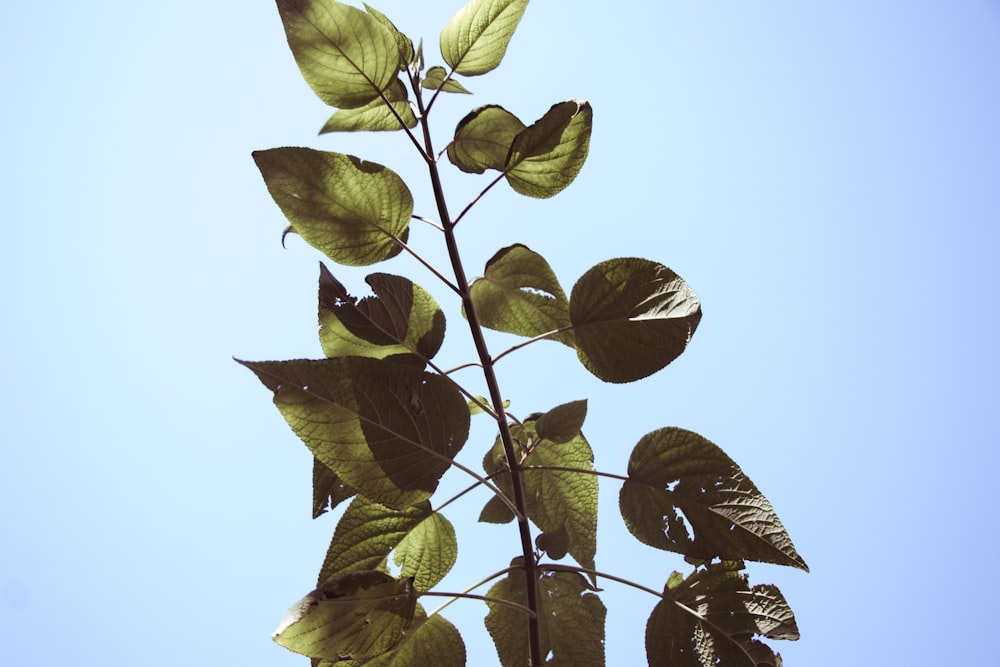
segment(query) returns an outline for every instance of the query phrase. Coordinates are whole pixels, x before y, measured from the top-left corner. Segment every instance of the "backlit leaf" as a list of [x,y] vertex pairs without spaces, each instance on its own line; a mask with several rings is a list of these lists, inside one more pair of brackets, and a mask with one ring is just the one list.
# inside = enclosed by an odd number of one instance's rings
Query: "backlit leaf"
[[466,76],[481,75],[494,69],[500,64],[513,34],[528,4],[528,0],[472,0],[457,13],[444,28],[440,36],[441,53],[446,63],[458,73]]
[[420,591],[430,590],[451,570],[457,558],[457,541],[454,527],[441,513],[434,513],[427,517],[406,534],[393,551],[393,559],[396,565],[400,566],[400,577],[413,577],[415,588]]
[[333,661],[350,659],[359,660],[381,655],[398,645],[413,617],[416,603],[416,593],[409,579],[398,581],[385,573],[362,570],[325,583],[290,608],[273,635],[275,642],[290,650],[311,657]]
[[514,520],[515,516],[509,505],[498,497],[493,495],[481,511],[478,521],[482,523],[492,523],[499,524],[508,523]]
[[384,14],[365,3],[364,6],[367,12],[388,30],[395,38],[397,45],[400,59],[399,68],[404,71],[407,65],[415,61],[415,53],[412,41],[396,28],[392,21]]
[[[393,651],[363,663],[367,667],[463,667],[466,663],[466,651],[464,643],[457,629],[438,613],[428,618],[418,604],[418,610],[411,625],[406,631],[404,638]],[[353,664],[338,663],[336,667],[354,667]]]
[[469,94],[471,92],[456,80],[450,79],[446,80],[447,72],[443,67],[435,66],[428,69],[421,83],[424,88],[435,90],[440,89],[446,92]]
[[298,234],[307,242],[337,263],[355,266],[369,265],[395,256],[403,249],[395,239],[405,242],[413,209],[412,195],[400,177],[386,167],[348,155],[305,148],[286,147],[254,152],[253,156],[271,195]]
[[461,170],[470,173],[483,173],[487,168],[503,172],[513,139],[526,128],[517,117],[499,105],[487,105],[474,110],[464,117],[457,125],[452,143],[448,146],[447,153],[450,161]]
[[342,482],[334,472],[314,457],[313,464],[313,509],[312,514],[314,519],[331,510],[345,500],[355,495],[356,491]]
[[303,77],[317,95],[327,104],[345,109],[361,107],[373,100],[392,83],[400,66],[399,48],[394,34],[376,18],[358,9],[333,0],[276,0],[288,42]]
[[504,169],[508,183],[518,193],[537,198],[547,198],[556,195],[573,181],[582,167],[588,154],[592,125],[592,108],[588,102],[572,100],[554,105],[543,117],[517,135],[511,145]]
[[739,468],[719,447],[695,433],[677,428],[664,428],[648,434],[641,439],[631,454],[628,467],[629,480],[620,491],[620,508],[627,527],[639,540],[651,546],[698,559],[750,560],[776,563],[808,570],[769,502]]
[[585,399],[564,404],[552,409],[537,419],[535,427],[539,437],[557,444],[568,442],[580,434],[587,412],[587,400]]
[[[320,131],[320,133],[364,131],[392,131],[416,127],[417,121],[408,99],[407,92],[401,80],[397,79],[384,91],[385,101],[380,97],[360,107],[352,109],[340,109],[334,113]],[[391,107],[387,106],[387,100]]]
[[623,383],[643,378],[663,368],[683,352],[697,327],[702,315],[699,300],[693,290],[678,276],[665,266],[648,260],[635,258],[620,258],[602,262],[589,270],[581,277],[572,290],[569,309],[578,356],[588,370],[606,382]]

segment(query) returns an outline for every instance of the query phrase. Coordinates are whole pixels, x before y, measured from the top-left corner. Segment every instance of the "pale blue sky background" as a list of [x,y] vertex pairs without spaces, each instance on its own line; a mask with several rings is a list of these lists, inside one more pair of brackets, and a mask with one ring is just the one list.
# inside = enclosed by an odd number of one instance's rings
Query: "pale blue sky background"
[[[500,365],[502,388],[522,414],[590,397],[587,433],[602,468],[620,473],[637,438],[665,424],[693,428],[726,449],[771,500],[813,572],[751,564],[752,581],[777,583],[797,613],[803,640],[776,644],[789,666],[1000,664],[995,636],[998,401],[1000,162],[1000,4],[994,0],[602,3],[534,0],[499,71],[467,83],[477,96],[445,98],[435,110],[438,146],[472,106],[498,101],[528,122],[567,97],[587,98],[596,110],[590,160],[574,185],[553,200],[535,202],[497,188],[460,230],[470,274],[497,249],[518,240],[547,256],[567,289],[592,264],[614,256],[644,256],[670,265],[700,293],[706,314],[689,350],[665,372],[630,386],[605,386],[588,374],[562,345],[541,342]],[[286,607],[311,588],[335,521],[309,519],[311,458],[285,425],[258,380],[231,360],[320,356],[314,322],[318,254],[296,239],[281,249],[282,220],[250,158],[251,150],[296,144],[354,153],[390,165],[412,182],[419,212],[433,214],[419,164],[401,135],[315,136],[330,112],[299,78],[272,2],[55,2],[11,5],[0,24],[0,179],[2,343],[0,357],[0,666],[25,667],[63,662],[97,667],[203,665],[279,666],[308,664],[269,640]],[[603,486],[598,566],[658,588],[681,559],[637,545],[618,524],[615,486]],[[609,584],[608,664],[643,664],[642,627],[655,600]],[[501,567],[515,554],[510,526],[460,535],[460,565],[443,585],[456,590]],[[375,2],[412,38],[424,36],[430,63],[437,64],[437,34],[460,2]],[[470,665],[494,664],[495,654],[481,625],[482,605],[469,602],[448,609],[469,643]],[[449,317],[453,362],[469,353],[456,305],[431,277],[403,259],[370,269],[410,274],[438,295]],[[448,170],[453,209],[486,183]],[[476,464],[493,436],[481,421],[462,459]],[[477,516],[482,494],[446,512],[456,524]],[[357,292],[366,271],[330,268]],[[435,234],[417,226],[415,243],[434,243]]]

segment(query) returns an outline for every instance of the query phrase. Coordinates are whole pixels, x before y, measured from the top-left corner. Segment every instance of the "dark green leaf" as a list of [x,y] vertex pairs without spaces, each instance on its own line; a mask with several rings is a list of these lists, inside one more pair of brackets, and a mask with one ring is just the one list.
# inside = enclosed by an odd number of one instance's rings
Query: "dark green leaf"
[[541,533],[536,537],[535,543],[537,549],[546,553],[548,557],[554,560],[560,560],[567,554],[570,542],[569,536],[564,527],[559,527],[556,531]]
[[482,523],[492,523],[499,524],[508,523],[514,520],[515,516],[509,505],[494,494],[486,504],[480,514],[478,521]]
[[333,509],[343,501],[355,495],[356,491],[341,481],[333,471],[314,457],[313,466],[313,519],[317,518],[326,512]]
[[376,18],[356,8],[331,0],[276,0],[284,26],[288,42],[302,75],[316,94],[327,104],[342,108],[355,108],[363,106],[379,96],[393,81],[400,66],[399,48],[394,34]]
[[528,4],[528,0],[472,0],[457,13],[444,28],[440,37],[441,53],[446,63],[459,74],[470,76],[483,74],[496,68],[501,62],[513,34]]
[[384,14],[365,3],[364,6],[367,12],[388,30],[393,34],[397,44],[400,60],[399,69],[405,70],[406,66],[414,62],[415,58],[415,53],[412,41],[396,28],[392,21]]
[[798,639],[799,633],[791,610],[778,589],[771,585],[759,585],[749,588],[740,562],[723,562],[700,569],[686,579],[666,588],[663,599],[654,609],[646,625],[646,644],[648,663],[651,667],[780,667],[781,659],[767,645],[756,639],[755,635],[773,639]]
[[385,167],[372,162],[364,162],[353,156],[304,148],[287,147],[254,152],[253,156],[271,195],[298,234],[307,242],[338,263],[355,266],[368,265],[396,256],[402,249],[396,239],[405,242],[413,209],[412,195],[400,177]]
[[429,68],[421,84],[425,88],[435,90],[440,89],[446,92],[470,94],[470,91],[457,81],[453,79],[446,79],[448,73],[443,67],[437,66]]
[[568,442],[580,434],[587,412],[587,400],[585,399],[564,404],[552,409],[537,419],[535,427],[539,437],[557,444]]
[[474,110],[464,117],[456,127],[454,139],[447,149],[449,160],[460,169],[468,173],[482,173],[487,169],[504,170],[511,145],[517,135],[525,129],[524,124],[515,116],[505,109],[497,105],[487,105]]
[[588,154],[592,123],[592,108],[588,102],[572,100],[555,105],[540,119],[517,135],[511,145],[504,169],[509,184],[518,193],[537,198],[547,198],[556,195],[573,181],[582,167]]
[[350,659],[359,660],[377,656],[393,649],[403,637],[403,632],[411,623],[416,605],[416,593],[410,580],[397,581],[383,572],[363,571],[349,574],[326,583],[310,593],[290,609],[273,634],[273,639],[287,649],[311,657],[334,661]]
[[341,109],[334,113],[320,131],[320,133],[366,131],[392,131],[416,127],[417,121],[408,99],[407,92],[401,80],[397,79],[384,91],[385,101],[380,96],[363,106],[352,109]]
[[274,402],[294,431],[320,460],[334,471],[342,481],[373,500],[396,509],[402,509],[427,499],[467,438],[470,418],[467,404],[450,381],[442,377],[388,361],[354,357],[268,362],[240,362],[255,372],[260,380],[274,393]]
[[413,577],[416,589],[422,591],[429,590],[442,580],[455,564],[457,557],[457,541],[455,531],[451,523],[441,513],[434,513],[412,529],[399,543],[393,553],[394,563],[401,568],[400,577]]
[[717,446],[695,433],[677,428],[664,428],[648,434],[641,439],[630,456],[628,471],[630,480],[623,485],[620,494],[620,508],[627,527],[640,541],[655,547],[702,559],[753,560],[788,565],[808,570],[769,502],[731,459]]
[[[538,336],[570,325],[569,304],[559,282],[544,258],[523,245],[517,244],[500,250],[487,263],[484,277],[474,280],[471,285],[471,296],[481,323],[488,328],[529,337]],[[550,337],[571,345],[572,335],[564,332]]]
[[[470,400],[469,403],[470,414],[474,415],[487,412],[484,406],[490,406],[490,400],[483,396],[477,396],[474,400]],[[503,400],[503,407],[506,408],[510,405],[510,400]]]
[[[539,575],[539,621],[543,655],[552,657],[544,664],[556,667],[605,667],[604,644],[606,608],[581,575],[567,572],[547,572]],[[503,667],[522,667],[529,663],[527,618],[523,612],[501,604],[487,602],[490,609],[485,621]],[[505,579],[497,582],[490,590],[487,596],[525,605],[526,601],[524,574],[522,570],[512,570]]]
[[680,277],[661,264],[638,258],[620,258],[602,262],[586,272],[573,288],[569,309],[578,356],[587,369],[606,382],[623,383],[643,378],[663,368],[681,354],[690,340],[701,318],[700,303],[695,293]]
[[373,289],[374,295],[360,300],[350,295],[342,284],[321,263],[319,285],[319,306],[320,342],[327,357],[356,356],[383,358],[395,355],[416,354],[424,361],[431,359],[441,347],[445,331],[445,317],[437,303],[427,291],[403,277],[379,273],[369,275],[365,280]]

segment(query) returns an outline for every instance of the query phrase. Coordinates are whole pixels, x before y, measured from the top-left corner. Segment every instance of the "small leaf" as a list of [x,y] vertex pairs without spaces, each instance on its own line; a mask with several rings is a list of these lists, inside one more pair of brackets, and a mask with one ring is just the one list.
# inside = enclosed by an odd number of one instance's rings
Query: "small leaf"
[[537,419],[535,427],[539,437],[557,444],[568,442],[580,434],[587,412],[587,400],[585,399],[564,404],[554,408]]
[[446,318],[434,298],[423,288],[403,277],[379,273],[368,275],[366,281],[373,289],[374,295],[360,300],[350,295],[342,284],[321,263],[319,285],[319,337],[326,357],[357,356],[384,358],[395,355],[415,354],[425,361],[431,359],[439,350],[444,338]]
[[276,0],[289,44],[303,77],[313,90],[326,104],[346,109],[361,107],[373,100],[392,83],[400,66],[399,48],[394,34],[376,18],[356,8],[331,0]]
[[586,272],[573,288],[569,309],[578,356],[588,370],[605,382],[622,383],[641,379],[663,368],[683,352],[697,327],[702,315],[698,297],[682,279],[665,266],[645,259],[620,258],[602,262]]
[[403,249],[396,240],[405,242],[413,209],[413,199],[408,188],[399,176],[385,167],[372,162],[364,162],[353,156],[304,148],[278,148],[252,153],[272,197],[298,234],[307,242],[337,263],[355,266],[369,265],[395,256]]
[[[470,400],[468,403],[471,415],[481,414],[486,412],[483,406],[490,406],[490,400],[483,396],[476,396],[474,400]],[[510,400],[503,400],[503,407],[506,408],[510,406]]]
[[[568,301],[556,277],[543,257],[523,245],[517,244],[498,251],[487,263],[484,276],[471,283],[471,296],[481,323],[488,328],[529,337],[538,336],[570,325]],[[569,345],[572,340],[571,334],[563,332],[550,337]]]
[[701,559],[750,560],[782,564],[808,570],[769,502],[739,468],[719,447],[695,433],[677,428],[664,428],[648,434],[641,439],[631,453],[628,469],[629,479],[620,491],[620,508],[627,527],[637,539],[651,546]]
[[[605,667],[604,641],[606,609],[597,594],[592,591],[585,578],[578,574],[567,572],[546,572],[539,575],[539,619],[542,655],[551,657],[545,664],[578,667]],[[529,663],[527,618],[523,612],[495,602],[487,602],[490,610],[485,621],[503,667],[522,667]],[[526,605],[525,578],[522,570],[512,570],[505,579],[499,581],[489,590],[488,597],[514,602],[522,605]]]
[[326,512],[333,509],[343,501],[355,495],[356,491],[341,481],[333,471],[314,457],[313,466],[313,519],[317,518]]
[[385,573],[363,570],[329,581],[310,593],[290,609],[273,634],[273,639],[286,649],[311,657],[333,661],[353,659],[360,660],[377,656],[393,649],[401,640],[414,615],[416,595],[410,580],[397,581]]
[[428,69],[421,84],[425,88],[433,90],[441,89],[446,92],[470,94],[470,91],[457,81],[453,79],[446,79],[448,73],[443,67],[435,66]]
[[517,135],[525,129],[524,124],[515,116],[504,108],[497,105],[487,105],[474,110],[464,117],[458,124],[455,131],[454,139],[447,149],[448,158],[456,167],[468,173],[483,173],[487,168],[499,171],[504,170],[511,145]]
[[588,102],[572,100],[555,105],[540,119],[517,135],[510,147],[504,170],[509,184],[518,193],[537,198],[549,198],[559,193],[575,179],[587,157],[592,126],[592,108]]
[[397,79],[384,91],[385,101],[380,96],[363,106],[352,109],[341,109],[335,112],[320,131],[320,135],[334,132],[377,131],[392,131],[416,127],[417,119],[408,100],[407,92],[401,80]]
[[536,548],[546,553],[548,557],[554,560],[561,560],[568,552],[568,548],[570,543],[569,536],[563,525],[554,531],[539,534],[535,539]]
[[400,59],[399,70],[405,70],[406,66],[414,62],[415,58],[415,53],[412,41],[396,28],[392,21],[384,14],[365,3],[364,6],[367,12],[388,30],[395,38],[397,45]]
[[514,520],[515,516],[509,505],[494,494],[486,504],[480,514],[477,522],[500,524],[508,523]]
[[396,565],[401,567],[400,576],[413,578],[415,588],[419,591],[428,591],[443,579],[455,564],[457,557],[457,542],[454,527],[441,513],[433,513],[409,531],[397,545],[393,553],[393,559]]
[[480,75],[495,69],[501,62],[513,34],[528,4],[528,0],[472,0],[455,15],[444,28],[440,36],[441,53],[446,63],[459,74],[467,76]]
[[759,585],[749,588],[745,576],[740,574],[743,564],[739,562],[722,562],[700,569],[684,580],[666,588],[663,599],[654,609],[646,625],[646,645],[648,664],[652,667],[704,667],[714,665],[722,667],[781,667],[781,659],[767,645],[756,639],[754,635],[775,639],[796,640],[799,635],[793,614],[778,589],[771,585]]

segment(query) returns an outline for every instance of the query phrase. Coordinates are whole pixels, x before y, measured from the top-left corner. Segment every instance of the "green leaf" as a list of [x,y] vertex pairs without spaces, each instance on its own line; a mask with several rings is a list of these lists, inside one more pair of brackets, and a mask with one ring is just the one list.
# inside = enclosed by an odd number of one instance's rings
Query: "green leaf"
[[467,438],[470,419],[468,408],[460,393],[447,378],[388,361],[354,357],[342,357],[333,359],[266,362],[244,362],[274,394],[274,402],[293,430],[322,462],[333,470],[343,482],[373,500],[396,509],[402,509],[428,499]]
[[326,512],[333,509],[343,501],[355,495],[356,491],[341,481],[334,471],[327,467],[314,457],[313,464],[313,519],[317,518]]
[[415,354],[424,362],[432,358],[439,350],[444,338],[446,318],[437,303],[427,291],[403,277],[379,273],[368,275],[366,281],[372,288],[374,295],[360,300],[350,295],[342,284],[321,263],[319,283],[319,337],[326,357],[357,356],[384,358],[395,355]]
[[[457,629],[438,613],[428,618],[418,604],[418,610],[412,624],[406,631],[404,638],[393,651],[363,663],[367,667],[411,667],[429,665],[436,667],[463,667],[466,663],[466,651],[464,643]],[[336,667],[355,667],[340,662]]]
[[410,580],[397,581],[383,572],[363,571],[349,574],[325,583],[291,607],[273,634],[274,641],[291,651],[311,657],[334,661],[351,659],[359,660],[377,656],[393,649],[402,639],[404,630],[409,626],[415,611],[416,593]]
[[678,428],[665,428],[650,433],[642,438],[633,450],[628,465],[629,480],[620,491],[620,508],[627,527],[637,539],[651,546],[699,559],[750,560],[782,564],[808,570],[768,500],[721,449],[698,434]]
[[355,266],[368,265],[396,256],[402,249],[396,239],[405,242],[413,209],[412,195],[400,177],[386,167],[348,155],[302,148],[287,147],[254,152],[253,156],[271,195],[298,234],[307,242],[337,263]]
[[536,537],[535,542],[537,549],[546,553],[548,557],[554,560],[559,560],[565,557],[568,552],[570,541],[568,533],[562,525],[556,530],[551,532],[541,533]]
[[420,591],[428,591],[442,580],[455,564],[457,557],[457,539],[452,525],[441,513],[433,513],[407,533],[395,548],[393,558],[395,564],[401,567],[400,577],[413,577],[415,588]]
[[779,590],[771,585],[758,585],[749,589],[745,575],[740,574],[743,564],[739,562],[723,562],[700,569],[683,581],[665,589],[664,598],[653,610],[646,627],[646,645],[648,664],[652,667],[781,667],[781,659],[767,645],[756,639],[755,635],[773,639],[796,640],[799,635],[793,614]]
[[515,516],[509,505],[494,494],[485,505],[478,518],[478,522],[500,524],[508,523],[514,520]]
[[376,18],[356,8],[331,0],[276,0],[288,42],[303,77],[320,99],[329,105],[347,109],[361,107],[373,100],[392,83],[400,66],[400,55],[395,35]]
[[[471,415],[481,414],[486,412],[483,406],[490,406],[490,400],[484,396],[475,396],[475,400],[470,400],[468,403]],[[503,407],[506,408],[510,406],[510,400],[503,400]]]
[[448,73],[443,67],[435,66],[428,69],[421,84],[425,88],[433,90],[441,89],[446,92],[470,94],[470,91],[457,81],[453,79],[446,79]]
[[528,4],[528,0],[472,0],[459,11],[444,28],[440,36],[441,53],[446,63],[459,74],[467,76],[480,75],[495,69],[501,62],[513,34]]
[[665,266],[648,260],[635,258],[619,258],[602,262],[586,272],[573,287],[569,309],[578,356],[589,371],[606,382],[621,383],[637,380],[657,372],[681,354],[693,335],[701,318],[701,308],[697,295],[682,279]]
[[504,169],[509,184],[518,193],[537,198],[549,198],[559,193],[575,179],[587,157],[592,126],[592,108],[588,102],[572,100],[555,105],[540,119],[517,135],[511,145]]
[[[545,259],[524,245],[517,244],[500,250],[487,262],[484,277],[474,280],[471,285],[471,297],[482,325],[492,329],[529,337],[538,336],[570,325],[569,314],[569,303],[555,275]],[[555,340],[572,345],[572,335],[565,332],[550,336]]]
[[[539,575],[539,619],[542,655],[552,657],[544,664],[569,667],[605,667],[604,643],[606,608],[581,575],[568,572],[546,572]],[[529,662],[527,620],[525,614],[516,609],[494,602],[488,602],[489,612],[485,621],[503,667],[522,667]],[[505,579],[499,581],[489,590],[488,597],[526,605],[524,570],[512,570]]]
[[568,442],[580,434],[587,412],[587,400],[585,399],[564,404],[552,409],[537,419],[535,427],[540,438],[559,444]]
[[517,135],[525,129],[524,124],[514,115],[499,105],[487,105],[474,110],[464,117],[456,127],[454,139],[447,149],[448,158],[456,167],[468,173],[482,173],[487,169],[504,170],[511,145]]
[[378,131],[393,131],[416,126],[417,120],[410,105],[404,84],[397,78],[384,93],[386,99],[377,98],[365,105],[354,109],[341,109],[335,112],[320,131],[320,135],[333,132]]
[[365,3],[364,4],[365,10],[393,35],[397,44],[400,59],[399,70],[405,70],[406,66],[414,62],[416,57],[412,40],[399,31],[390,19],[384,14]]

